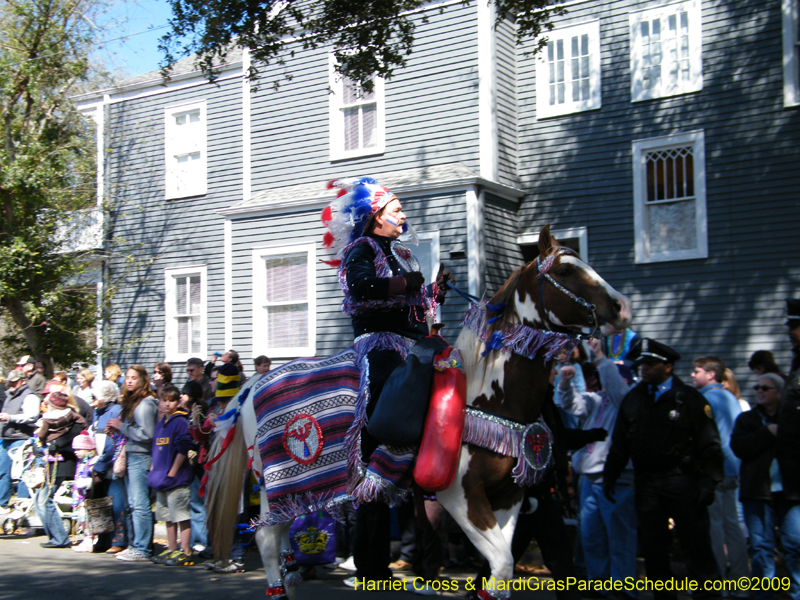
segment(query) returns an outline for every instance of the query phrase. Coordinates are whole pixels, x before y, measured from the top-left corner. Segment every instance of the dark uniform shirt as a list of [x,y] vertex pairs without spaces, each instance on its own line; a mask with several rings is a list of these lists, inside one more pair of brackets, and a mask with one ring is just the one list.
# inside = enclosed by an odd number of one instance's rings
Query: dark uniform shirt
[[780,467],[784,496],[788,500],[795,502],[800,502],[800,369],[791,372],[782,394],[780,413],[778,424],[776,443],[776,455]]
[[724,460],[718,431],[710,407],[702,394],[673,376],[672,387],[655,401],[649,396],[649,386],[643,382],[634,387],[623,399],[612,436],[612,444],[606,463],[603,476],[605,481],[616,482],[630,458],[634,463],[635,478],[677,472],[693,475],[701,486],[709,488],[714,486],[724,478]]
[[[355,338],[365,333],[384,332],[395,333],[418,341],[429,334],[423,307],[416,307],[413,312],[409,307],[381,307],[377,305],[370,310],[351,316]],[[389,277],[378,277],[375,266],[375,252],[368,243],[360,243],[351,248],[345,257],[346,279],[350,295],[357,301],[380,301],[389,299]],[[384,252],[393,277],[409,272],[403,268],[391,250],[391,243],[395,239],[369,234],[369,237],[376,241]]]

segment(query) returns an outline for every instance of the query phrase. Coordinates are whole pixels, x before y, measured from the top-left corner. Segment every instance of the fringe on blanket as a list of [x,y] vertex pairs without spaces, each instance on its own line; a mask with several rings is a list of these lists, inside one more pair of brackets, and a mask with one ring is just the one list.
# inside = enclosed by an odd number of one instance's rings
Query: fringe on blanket
[[399,353],[404,361],[413,341],[391,333],[380,332],[361,336],[355,340],[354,347],[356,354],[355,360],[360,372],[359,394],[356,400],[355,417],[353,422],[346,434],[345,448],[348,462],[347,472],[348,478],[348,490],[353,491],[361,478],[365,475],[365,469],[361,460],[361,431],[367,421],[366,408],[370,400],[369,385],[369,367],[367,357],[370,351],[391,349]]
[[307,492],[303,494],[292,495],[269,506],[269,512],[264,519],[256,518],[252,519],[250,523],[251,528],[256,529],[266,526],[272,526],[293,521],[297,517],[322,510],[326,512],[337,521],[343,522],[345,518],[344,505],[353,502],[352,496],[346,495],[335,497],[330,492],[318,493]]

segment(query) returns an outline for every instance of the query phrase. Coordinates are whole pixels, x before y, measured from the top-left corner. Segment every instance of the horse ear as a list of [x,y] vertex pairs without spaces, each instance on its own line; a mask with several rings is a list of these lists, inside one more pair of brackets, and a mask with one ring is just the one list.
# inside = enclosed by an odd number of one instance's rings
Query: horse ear
[[544,256],[548,254],[552,248],[560,246],[550,232],[550,224],[544,226],[540,232],[538,243],[539,255]]

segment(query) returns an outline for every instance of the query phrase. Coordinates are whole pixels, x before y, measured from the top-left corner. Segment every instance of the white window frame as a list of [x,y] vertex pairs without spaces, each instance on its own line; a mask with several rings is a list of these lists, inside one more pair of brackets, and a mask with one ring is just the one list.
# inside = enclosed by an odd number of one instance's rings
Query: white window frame
[[[316,248],[314,242],[287,246],[277,246],[256,248],[252,252],[253,285],[252,292],[252,310],[253,318],[252,341],[252,356],[264,354],[272,358],[291,358],[316,356],[316,321],[317,315],[316,292]],[[300,254],[307,254],[307,293],[308,315],[308,345],[295,347],[270,347],[267,342],[268,338],[267,330],[268,326],[267,312],[264,305],[267,284],[265,263],[266,259]]]
[[[379,77],[374,78],[374,87],[375,99],[368,104],[376,103],[377,111],[377,129],[378,139],[375,146],[353,150],[345,150],[345,125],[343,100],[344,96],[344,77],[335,71],[336,62],[333,54],[329,54],[329,148],[331,161],[384,154],[386,145],[385,90],[385,81]],[[358,104],[351,104],[350,107]]]
[[[203,195],[207,193],[207,110],[205,101],[165,108],[164,112],[165,168],[165,195],[167,200]],[[176,118],[181,115],[199,111],[200,120],[194,136],[183,135],[179,130],[180,126],[176,122]],[[177,161],[179,156],[193,155],[199,153],[199,158],[191,162],[197,162],[189,176],[183,176]]]
[[[702,14],[699,0],[690,0],[680,3],[667,5],[644,11],[629,13],[631,88],[631,101],[635,102],[701,91],[703,86],[702,57]],[[662,73],[661,84],[648,88],[644,88],[642,71],[643,59],[641,32],[641,22],[661,19],[661,33],[667,30],[667,19],[683,12],[688,13],[688,51],[690,75],[688,81],[679,81],[671,86]],[[662,45],[662,65],[666,65],[667,54]]]
[[[417,231],[417,236],[420,241],[430,242],[431,254],[431,265],[427,265],[432,269],[430,275],[425,265],[420,264],[421,271],[425,277],[426,283],[432,283],[438,273],[438,268],[441,263],[440,246],[440,230],[434,230],[430,231]],[[441,317],[441,307],[437,307],[436,317],[438,322]]]
[[796,0],[782,0],[783,61],[784,89],[784,107],[800,107],[800,2]]
[[[204,357],[207,351],[208,316],[207,307],[207,268],[203,265],[165,269],[165,362],[183,362],[195,356]],[[178,351],[178,333],[176,307],[176,278],[181,277],[191,276],[199,274],[201,281],[200,301],[201,321],[200,352],[196,353],[190,352],[182,353]]]
[[[550,104],[550,64],[548,60],[548,46],[544,48],[537,60],[536,80],[537,84],[537,119],[545,118],[602,108],[601,89],[600,32],[600,24],[598,20],[589,23],[557,29],[547,34],[548,43],[563,42],[565,56],[564,63],[565,71],[565,102],[561,104]],[[589,73],[590,98],[576,101],[566,99],[571,96],[571,85],[574,75],[572,69],[571,38],[588,35],[589,39],[589,58],[590,62]]]
[[[704,131],[697,131],[676,135],[633,141],[632,146],[633,168],[635,253],[635,263],[647,263],[706,258],[708,254],[706,201],[706,189]],[[647,218],[647,175],[645,163],[645,155],[647,151],[689,146],[693,146],[693,159],[695,202],[695,222],[696,248],[687,250],[675,250],[656,253],[650,251],[649,224]]]

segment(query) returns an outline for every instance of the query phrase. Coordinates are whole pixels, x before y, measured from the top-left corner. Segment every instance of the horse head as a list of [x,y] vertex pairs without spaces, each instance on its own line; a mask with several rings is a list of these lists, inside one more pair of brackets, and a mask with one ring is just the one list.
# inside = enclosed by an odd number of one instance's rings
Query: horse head
[[551,234],[548,224],[541,230],[538,243],[539,255],[536,260],[519,269],[493,299],[493,303],[500,301],[506,303],[506,319],[515,317],[524,324],[540,329],[567,332],[579,332],[590,336],[599,332],[605,335],[620,333],[631,323],[631,301],[624,295],[618,292],[604,280],[574,250],[559,244]]

